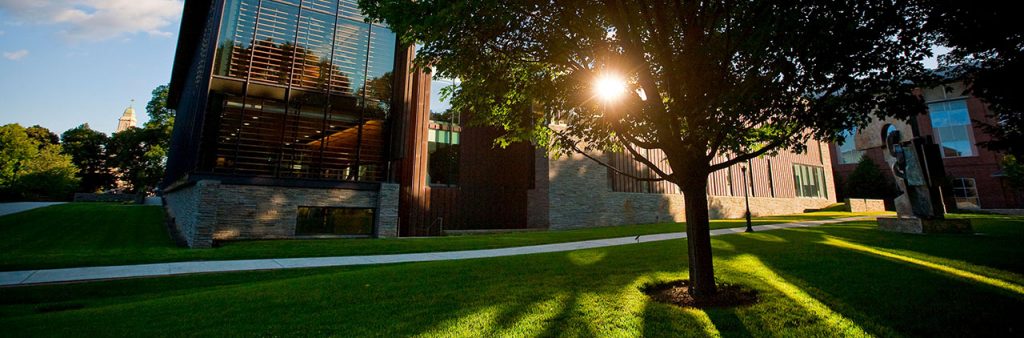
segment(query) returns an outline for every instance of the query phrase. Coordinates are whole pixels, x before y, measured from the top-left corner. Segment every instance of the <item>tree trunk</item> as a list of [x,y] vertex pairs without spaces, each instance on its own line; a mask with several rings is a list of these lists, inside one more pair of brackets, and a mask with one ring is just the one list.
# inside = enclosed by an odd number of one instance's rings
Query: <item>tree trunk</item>
[[705,297],[714,295],[717,291],[715,283],[710,240],[710,231],[707,192],[707,174],[701,175],[692,175],[679,185],[684,194],[689,266],[689,277],[690,281],[689,292],[694,297]]

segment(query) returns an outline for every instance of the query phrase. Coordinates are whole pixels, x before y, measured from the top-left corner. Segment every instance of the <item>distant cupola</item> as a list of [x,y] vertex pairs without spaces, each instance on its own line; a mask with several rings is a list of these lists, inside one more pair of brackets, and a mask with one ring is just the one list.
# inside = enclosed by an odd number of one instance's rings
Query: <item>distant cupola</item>
[[[121,132],[130,128],[135,128],[137,124],[137,120],[135,115],[135,111],[131,104],[124,111],[122,116],[120,117],[117,128],[116,127],[116,132]],[[131,101],[134,103],[134,100]]]

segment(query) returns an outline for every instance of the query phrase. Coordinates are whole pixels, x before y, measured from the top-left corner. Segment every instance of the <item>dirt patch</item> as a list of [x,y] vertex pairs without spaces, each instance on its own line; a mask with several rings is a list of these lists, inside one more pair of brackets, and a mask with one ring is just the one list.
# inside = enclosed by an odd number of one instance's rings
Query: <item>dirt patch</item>
[[711,307],[729,307],[750,305],[757,302],[757,291],[749,288],[734,284],[722,283],[717,285],[718,292],[715,296],[695,298],[689,294],[688,280],[679,280],[675,281],[665,282],[645,285],[640,290],[657,302],[672,304],[682,307],[708,308]]

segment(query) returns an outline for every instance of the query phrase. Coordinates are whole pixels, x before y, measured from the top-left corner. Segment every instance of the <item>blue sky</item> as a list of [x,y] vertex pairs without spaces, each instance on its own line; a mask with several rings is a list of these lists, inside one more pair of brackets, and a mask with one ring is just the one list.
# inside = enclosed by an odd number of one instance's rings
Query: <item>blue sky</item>
[[[27,126],[39,124],[58,134],[86,122],[94,129],[109,133],[113,131],[121,114],[133,98],[140,125],[147,120],[144,108],[156,86],[169,82],[183,0],[0,0],[0,124],[17,123]],[[925,64],[934,67],[934,59]],[[940,48],[936,52],[946,51]]]
[[169,81],[182,8],[182,0],[0,0],[0,125],[15,122],[27,126],[39,124],[59,134],[82,123],[88,123],[94,129],[109,133],[114,130],[123,111],[133,98],[140,125],[148,119],[144,110],[154,88]]

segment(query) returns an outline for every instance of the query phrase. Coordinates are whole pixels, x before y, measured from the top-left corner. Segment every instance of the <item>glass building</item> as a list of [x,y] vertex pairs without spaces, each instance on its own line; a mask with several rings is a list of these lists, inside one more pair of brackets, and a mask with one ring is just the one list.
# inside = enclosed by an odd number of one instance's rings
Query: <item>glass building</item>
[[[366,22],[354,0],[186,0],[167,103],[177,113],[165,178],[160,188],[177,235],[191,247],[208,247],[218,240],[285,238],[431,236],[466,230],[550,228],[648,223],[676,220],[683,214],[670,207],[681,203],[679,191],[668,184],[641,184],[596,168],[587,160],[550,158],[530,144],[518,143],[496,149],[494,139],[503,133],[494,128],[470,125],[471,112],[454,111],[446,98],[459,87],[459,80],[440,78],[411,67],[415,47],[401,44],[386,25]],[[752,197],[801,199],[792,205],[802,208],[828,204],[834,193],[818,169],[788,172],[795,164],[828,169],[818,156],[795,156],[750,162],[749,180]],[[710,178],[709,193],[740,204],[744,177],[737,166]],[[643,170],[634,160],[609,154],[624,167]],[[588,206],[605,201],[623,201],[592,210]],[[770,212],[793,212],[775,207],[765,206]],[[730,207],[721,212],[726,216],[739,209]]]
[[385,125],[390,114],[396,43],[394,33],[384,26],[365,23],[354,1],[302,0],[235,0],[224,2],[212,63],[209,97],[202,123],[205,136],[194,171],[199,172],[232,175],[350,181],[381,181],[384,173]]

